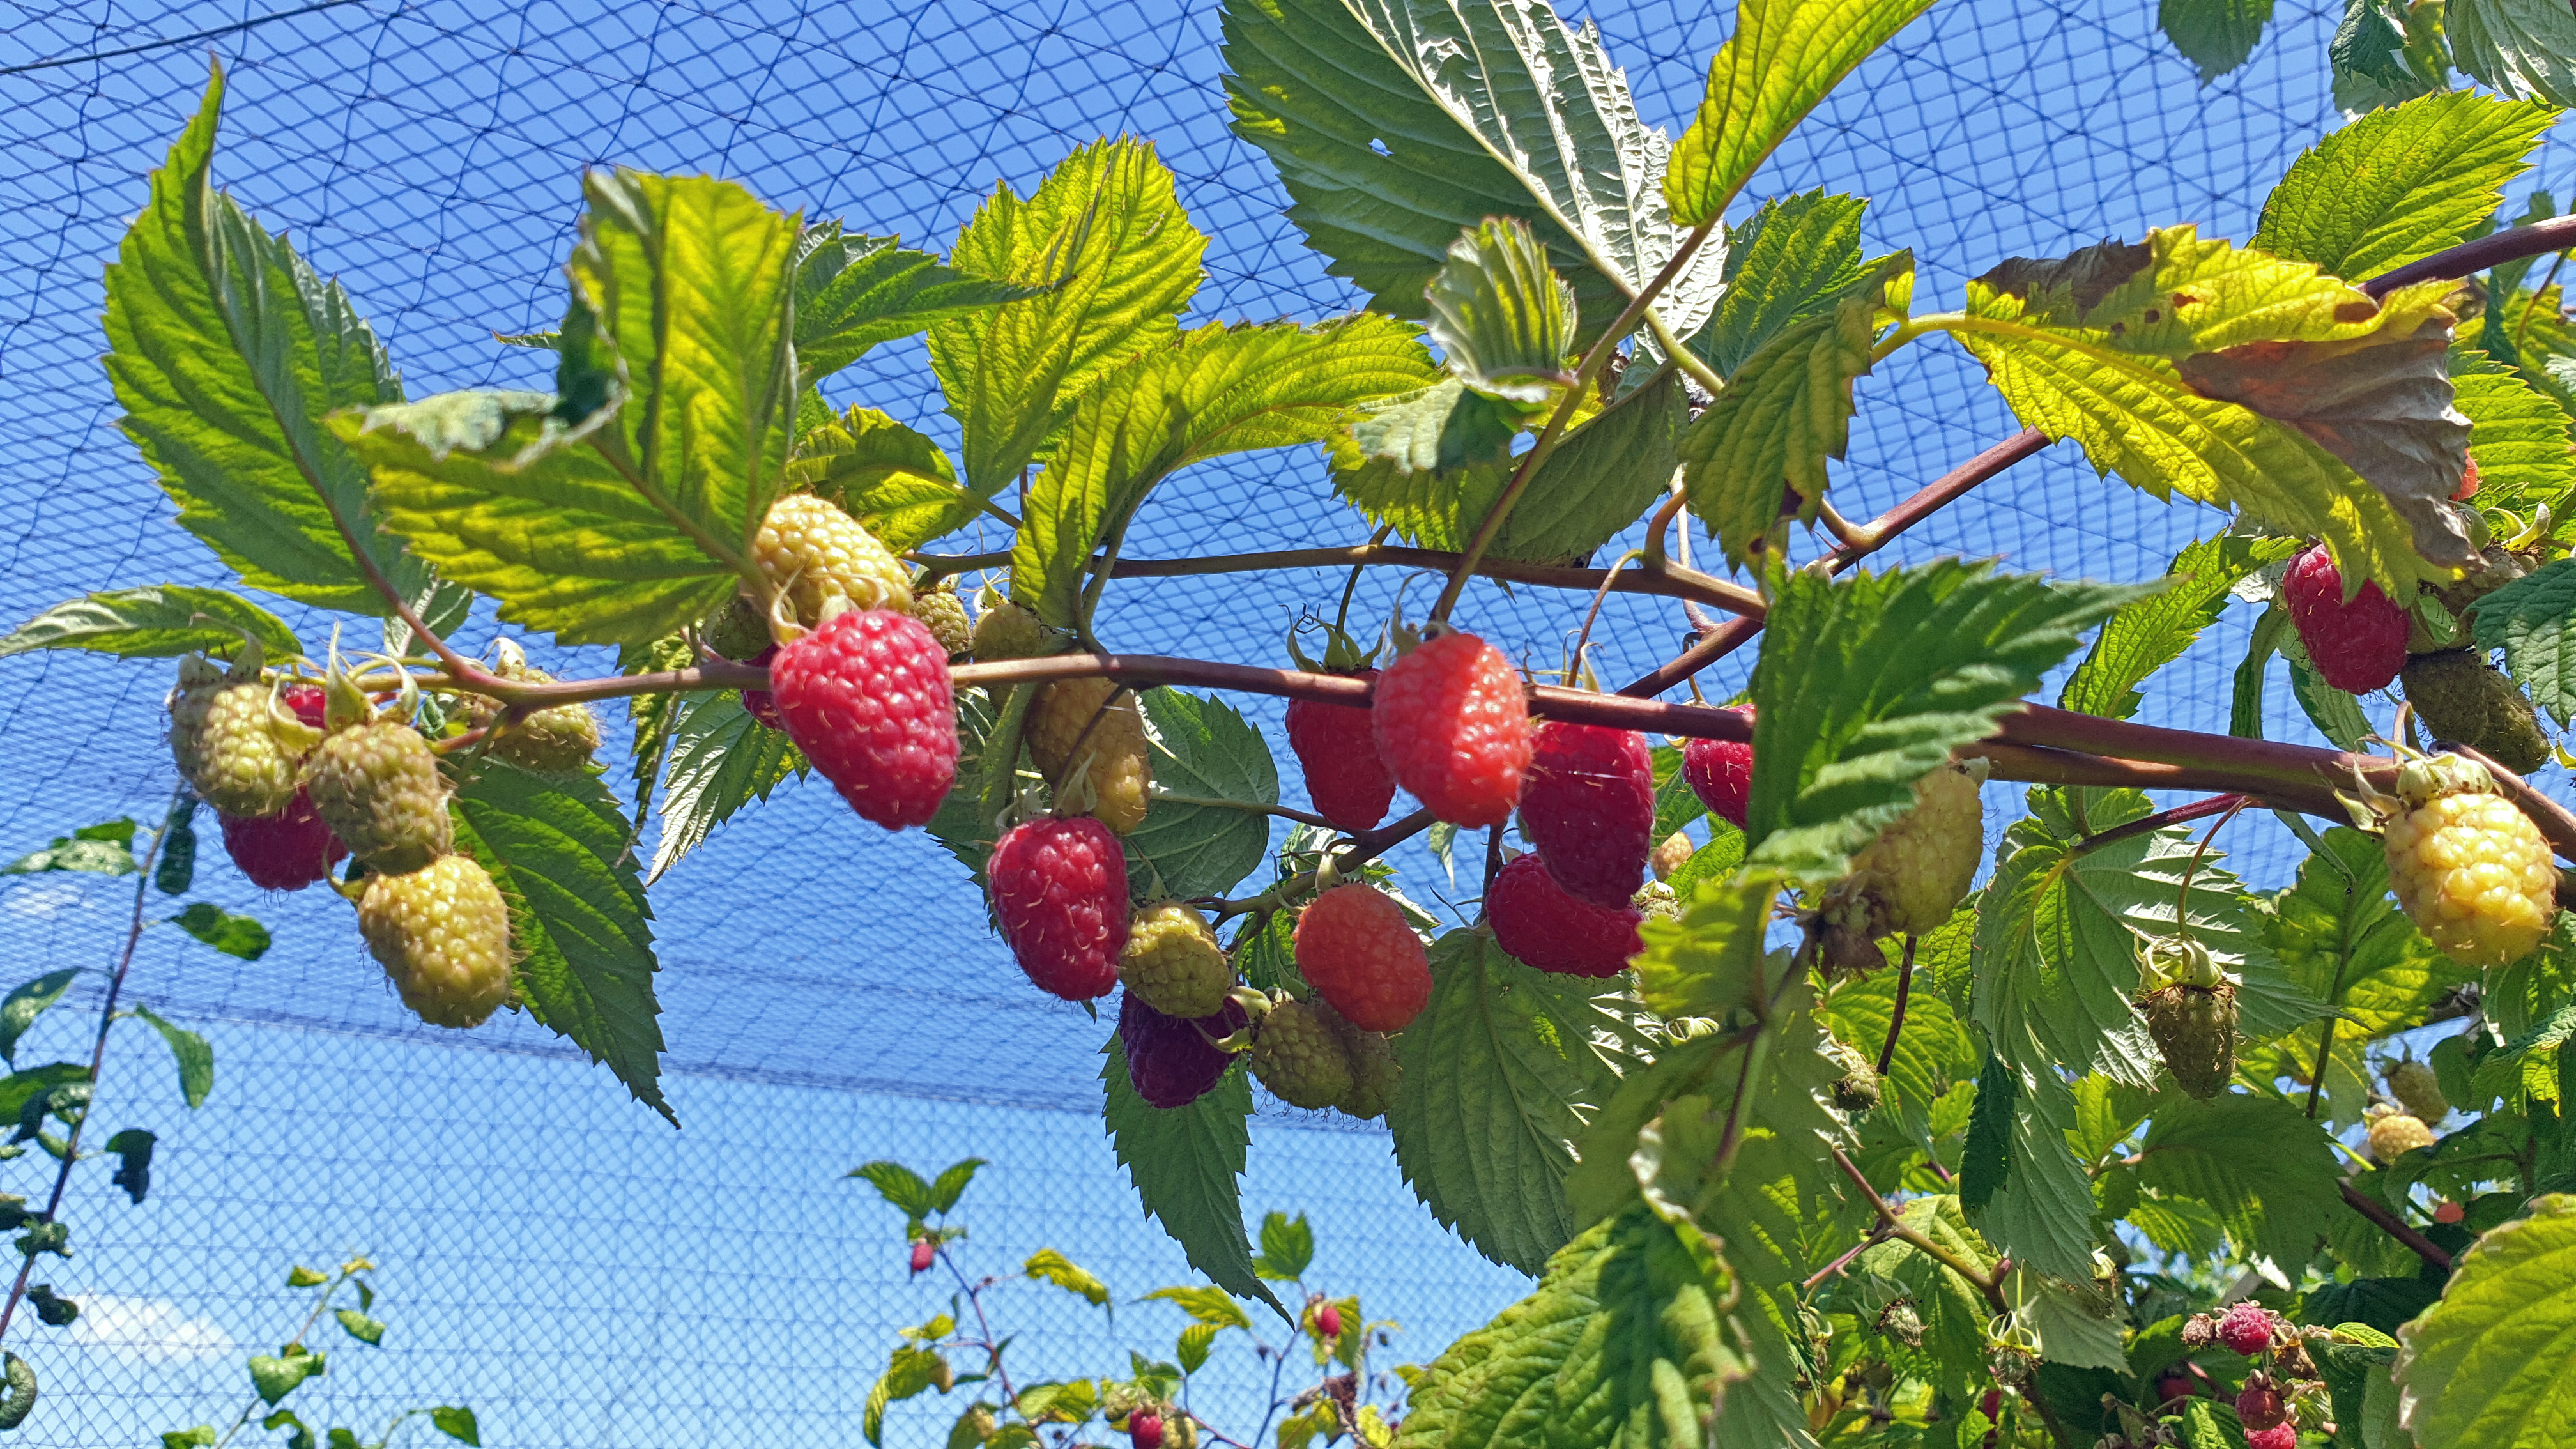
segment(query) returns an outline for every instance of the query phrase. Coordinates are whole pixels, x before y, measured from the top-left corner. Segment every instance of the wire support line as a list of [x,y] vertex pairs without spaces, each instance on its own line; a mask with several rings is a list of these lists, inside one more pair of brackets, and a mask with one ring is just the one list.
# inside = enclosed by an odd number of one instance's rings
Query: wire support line
[[180,36],[158,39],[122,48],[43,60],[0,69],[1,77],[124,57],[251,30],[269,24],[359,3],[363,0],[323,0],[315,4]]

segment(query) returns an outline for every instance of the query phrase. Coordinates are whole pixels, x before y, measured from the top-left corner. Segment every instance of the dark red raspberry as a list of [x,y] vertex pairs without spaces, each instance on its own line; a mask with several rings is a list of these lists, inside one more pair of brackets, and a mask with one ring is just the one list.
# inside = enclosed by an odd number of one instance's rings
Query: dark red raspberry
[[2158,1376],[2154,1383],[2155,1404],[2159,1407],[2175,1403],[2186,1398],[2198,1396],[2199,1391],[2196,1381],[2186,1372],[2178,1368],[2169,1370]]
[[1376,749],[1396,781],[1446,823],[1479,829],[1506,822],[1517,800],[1532,748],[1523,684],[1500,651],[1474,636],[1445,630],[1433,634],[1386,668],[1377,681],[1372,708]]
[[[1374,737],[1372,711],[1368,708],[1300,699],[1287,705],[1286,726],[1289,742],[1303,770],[1314,808],[1338,829],[1354,832],[1372,829],[1383,821],[1397,787],[1394,778],[1378,755]],[[1369,670],[1354,677],[1375,681],[1379,671]]]
[[2235,1405],[2240,1421],[2248,1430],[2259,1430],[2282,1424],[2286,1418],[2286,1407],[2282,1394],[2268,1380],[2259,1375],[2236,1396]]
[[319,685],[299,682],[285,685],[279,690],[278,699],[307,726],[318,729],[325,727],[327,699],[324,691]]
[[2234,1352],[2249,1356],[2260,1354],[2269,1348],[2273,1333],[2272,1315],[2249,1299],[2231,1306],[2218,1323],[2216,1331],[2219,1341]]
[[911,1244],[909,1256],[910,1272],[916,1275],[929,1269],[935,1260],[936,1247],[929,1239],[917,1239]]
[[953,783],[960,748],[946,649],[922,622],[899,611],[847,610],[780,650],[770,667],[777,709],[789,737],[860,815],[890,830],[924,824],[935,815]]
[[1643,947],[1638,928],[1644,916],[1633,905],[1609,910],[1574,897],[1563,889],[1536,855],[1522,855],[1507,863],[1497,875],[1484,904],[1498,945],[1528,966],[1555,973],[1593,977],[1615,976]]
[[2248,1431],[2246,1437],[2247,1449],[2298,1449],[2298,1432],[2294,1424],[2282,1423],[2267,1428]]
[[1042,989],[1071,1001],[1103,996],[1117,983],[1117,967],[1128,936],[1129,902],[1124,850],[1118,838],[1092,816],[1038,818],[1014,827],[1000,838],[988,863],[991,896],[1003,939],[1028,977]]
[[1247,1025],[1248,1015],[1240,1004],[1229,999],[1216,1014],[1194,1019],[1169,1016],[1148,1005],[1131,990],[1123,993],[1117,1031],[1133,1088],[1149,1105],[1166,1110],[1185,1106],[1216,1086],[1235,1057],[1213,1043]]
[[299,788],[285,811],[267,817],[221,817],[222,835],[228,855],[246,878],[261,889],[295,891],[327,878],[336,864],[348,855],[347,847],[316,814],[306,793]]
[[2343,580],[2328,550],[2320,543],[2297,555],[2282,582],[2281,597],[2315,672],[2331,687],[2357,695],[2386,688],[2406,664],[2410,622],[2406,612],[2388,598],[2376,582],[2366,582],[2348,602],[2343,597]]
[[1166,1441],[1164,1424],[1159,1413],[1149,1408],[1139,1408],[1128,1415],[1128,1431],[1133,1449],[1162,1449]]
[[1634,731],[1550,719],[1534,732],[1532,761],[1520,796],[1521,827],[1550,872],[1568,893],[1602,908],[1623,907],[1643,882],[1652,845],[1655,803],[1652,757],[1644,736]]
[[[770,729],[784,731],[785,725],[778,711],[773,691],[745,688],[739,692],[744,711],[756,722]],[[779,653],[779,647],[772,644],[747,662],[755,666],[766,668],[772,664]]]
[[1432,984],[1425,949],[1395,901],[1365,884],[1350,881],[1325,891],[1306,907],[1296,926],[1292,943],[1297,967],[1308,983],[1343,1017],[1365,1031],[1396,1032],[1410,1024],[1428,1001]]
[[[1753,767],[1753,746],[1747,741],[1692,739],[1683,745],[1683,771],[1686,782],[1708,810],[1742,830],[1746,826]],[[1738,711],[1750,719],[1753,710],[1748,705]]]

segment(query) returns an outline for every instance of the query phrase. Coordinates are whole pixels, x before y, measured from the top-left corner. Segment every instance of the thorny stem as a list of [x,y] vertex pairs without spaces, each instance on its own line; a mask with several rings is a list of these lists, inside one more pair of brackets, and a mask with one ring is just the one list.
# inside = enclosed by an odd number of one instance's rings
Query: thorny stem
[[[139,865],[128,933],[101,1006],[87,1078],[94,1091],[99,1079],[110,1031],[117,1017],[117,1006],[142,934],[145,929],[144,908],[156,864],[174,824],[174,816],[180,804],[190,798],[185,784],[173,791],[171,805]],[[79,1143],[94,1103],[69,1122],[61,1159],[40,1221],[53,1223],[64,1199],[73,1167],[79,1159]],[[17,1307],[23,1300],[37,1255],[26,1254],[4,1305],[0,1305],[0,1339],[4,1339]]]
[[2343,1200],[2357,1212],[2414,1252],[2426,1262],[2447,1271],[2454,1265],[2451,1256],[2384,1206],[2361,1193],[2348,1180],[2338,1183]]
[[987,1353],[989,1370],[1002,1389],[1005,1404],[1015,1409],[1018,1397],[1010,1382],[1000,1347],[995,1341],[980,1298],[981,1284],[970,1284],[943,1241],[936,1250],[940,1260],[948,1266],[976,1316],[980,1341],[977,1345]]
[[1839,1145],[1831,1147],[1834,1160],[1844,1173],[1859,1189],[1889,1235],[1906,1242],[1951,1270],[1980,1291],[1998,1315],[2009,1311],[1996,1276],[1976,1268],[1949,1249],[1901,1221],[1885,1199],[1875,1189]]
[[1812,1294],[1824,1281],[1840,1273],[1867,1250],[1888,1240],[1892,1235],[1882,1222],[1876,1226],[1858,1243],[1802,1282],[1800,1288],[1801,1297]]
[[1444,623],[1477,567],[1540,466],[1554,450],[1586,389],[1592,387],[1621,341],[1631,333],[1657,297],[1684,268],[1719,223],[1713,216],[1687,234],[1661,269],[1629,302],[1587,353],[1569,387],[1529,451],[1520,460],[1508,485],[1481,523],[1431,611],[1431,620]]
[[1905,937],[1889,1027],[1874,1069],[1882,1078],[1890,1071],[1905,1018],[1915,967],[1917,937],[1909,932]]

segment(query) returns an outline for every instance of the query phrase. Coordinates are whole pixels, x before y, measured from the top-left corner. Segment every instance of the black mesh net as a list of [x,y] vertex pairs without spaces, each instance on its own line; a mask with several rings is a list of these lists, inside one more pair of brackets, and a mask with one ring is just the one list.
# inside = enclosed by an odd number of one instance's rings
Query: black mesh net
[[[511,1017],[468,1035],[419,1029],[385,990],[339,903],[320,892],[262,900],[208,849],[198,893],[260,917],[276,944],[249,964],[149,933],[132,992],[216,1044],[218,1090],[198,1112],[179,1107],[157,1042],[120,1027],[97,1118],[162,1134],[153,1198],[133,1208],[87,1172],[68,1207],[80,1254],[51,1277],[89,1307],[78,1324],[17,1339],[48,1385],[24,1443],[123,1444],[236,1412],[248,1394],[240,1355],[292,1330],[285,1266],[366,1251],[383,1264],[385,1349],[341,1352],[306,1414],[367,1427],[414,1403],[472,1403],[490,1444],[599,1446],[847,1440],[894,1327],[936,1312],[943,1294],[906,1281],[896,1215],[839,1175],[864,1159],[992,1159],[966,1204],[979,1262],[999,1270],[1052,1243],[1121,1290],[1114,1320],[1048,1288],[1015,1290],[1033,1370],[1116,1369],[1104,1341],[1167,1353],[1178,1312],[1125,1297],[1185,1276],[1179,1255],[1141,1215],[1098,1125],[1101,1021],[1030,991],[984,928],[972,887],[931,839],[877,833],[809,782],[725,826],[655,889],[674,1131],[546,1031]],[[390,346],[413,396],[466,385],[546,386],[552,359],[493,339],[554,325],[582,166],[602,162],[739,177],[771,203],[942,248],[998,178],[1026,191],[1075,144],[1127,131],[1154,139],[1210,249],[1190,320],[1330,316],[1356,304],[1280,215],[1286,200],[1264,158],[1227,132],[1214,4],[486,5],[351,0],[272,14],[216,5],[17,6],[0,44],[0,345],[1,613],[12,622],[93,587],[224,581],[122,436],[100,366],[101,270],[219,53],[233,77],[215,178],[348,288]],[[2336,122],[2323,55],[2339,9],[2284,4],[2251,64],[2206,88],[2155,31],[2153,7],[1944,1],[1833,95],[1762,173],[1755,197],[1824,186],[1868,196],[1872,249],[1913,248],[1931,300],[2008,254],[2049,255],[2178,220],[2241,239],[2289,158]],[[1521,1291],[1412,1203],[1383,1137],[1267,1106],[1257,1121],[1245,1205],[1313,1214],[1321,1280],[1403,1323],[1397,1356],[1426,1358]],[[158,713],[167,667],[38,654],[0,662],[0,855],[108,816],[156,819],[171,781]],[[1893,555],[1988,554],[2065,576],[2143,579],[2222,517],[2097,480],[2072,447],[2054,448],[1914,531]],[[1841,503],[1864,517],[2014,429],[1972,362],[1943,346],[1911,351],[1865,383]],[[1126,546],[1129,557],[1361,541],[1309,450],[1198,467],[1161,491]],[[1338,574],[1124,581],[1102,613],[1116,647],[1274,663],[1295,613],[1339,588]],[[0,977],[92,967],[19,1058],[77,1053],[128,910],[127,882],[58,874],[0,884]],[[1643,0],[1593,11],[1649,122],[1679,130],[1729,11]],[[2143,719],[2223,731],[2243,624],[2232,620],[2153,686]],[[919,343],[884,346],[826,388],[951,441]],[[1480,583],[1461,616],[1522,658],[1553,665],[1565,649],[1566,601]],[[1601,675],[1619,683],[1682,642],[1676,610],[1621,596],[1605,615]],[[1200,1388],[1211,1418],[1256,1418],[1268,1373],[1237,1347]],[[2239,869],[2261,884],[2285,877],[2285,840],[2251,821],[2231,835]],[[946,1417],[920,1404],[895,1411],[890,1443],[938,1443]],[[1399,858],[1417,900],[1448,888],[1418,849]],[[1382,619],[1401,577],[1364,579],[1356,616]],[[2312,737],[2277,685],[2266,714],[2276,735]],[[1739,689],[1749,652],[1700,682],[1713,699]],[[15,1192],[51,1165],[35,1157],[0,1169]],[[1277,701],[1235,701],[1276,740]],[[2532,180],[2565,189],[2563,143]],[[536,651],[557,672],[610,664]]]

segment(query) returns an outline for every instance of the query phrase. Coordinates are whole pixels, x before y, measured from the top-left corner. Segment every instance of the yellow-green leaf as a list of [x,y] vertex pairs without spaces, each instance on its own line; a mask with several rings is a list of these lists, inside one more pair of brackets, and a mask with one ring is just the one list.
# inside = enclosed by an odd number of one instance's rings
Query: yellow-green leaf
[[1058,1250],[1048,1247],[1031,1256],[1024,1265],[1025,1276],[1052,1284],[1075,1294],[1097,1307],[1106,1307],[1109,1301],[1109,1290],[1098,1278],[1074,1264]]
[[982,511],[979,498],[959,483],[948,458],[935,442],[877,410],[854,406],[836,419],[799,436],[793,477],[817,494],[841,505],[892,551],[910,550],[955,531]]
[[2554,1449],[2576,1437],[2576,1378],[2566,1371],[2576,1359],[2576,1195],[2558,1194],[2534,1199],[2530,1216],[2493,1229],[2458,1258],[2440,1300],[2425,1315],[2399,1329],[2400,1352],[2390,1372],[2401,1392],[2400,1421],[2424,1449]]

